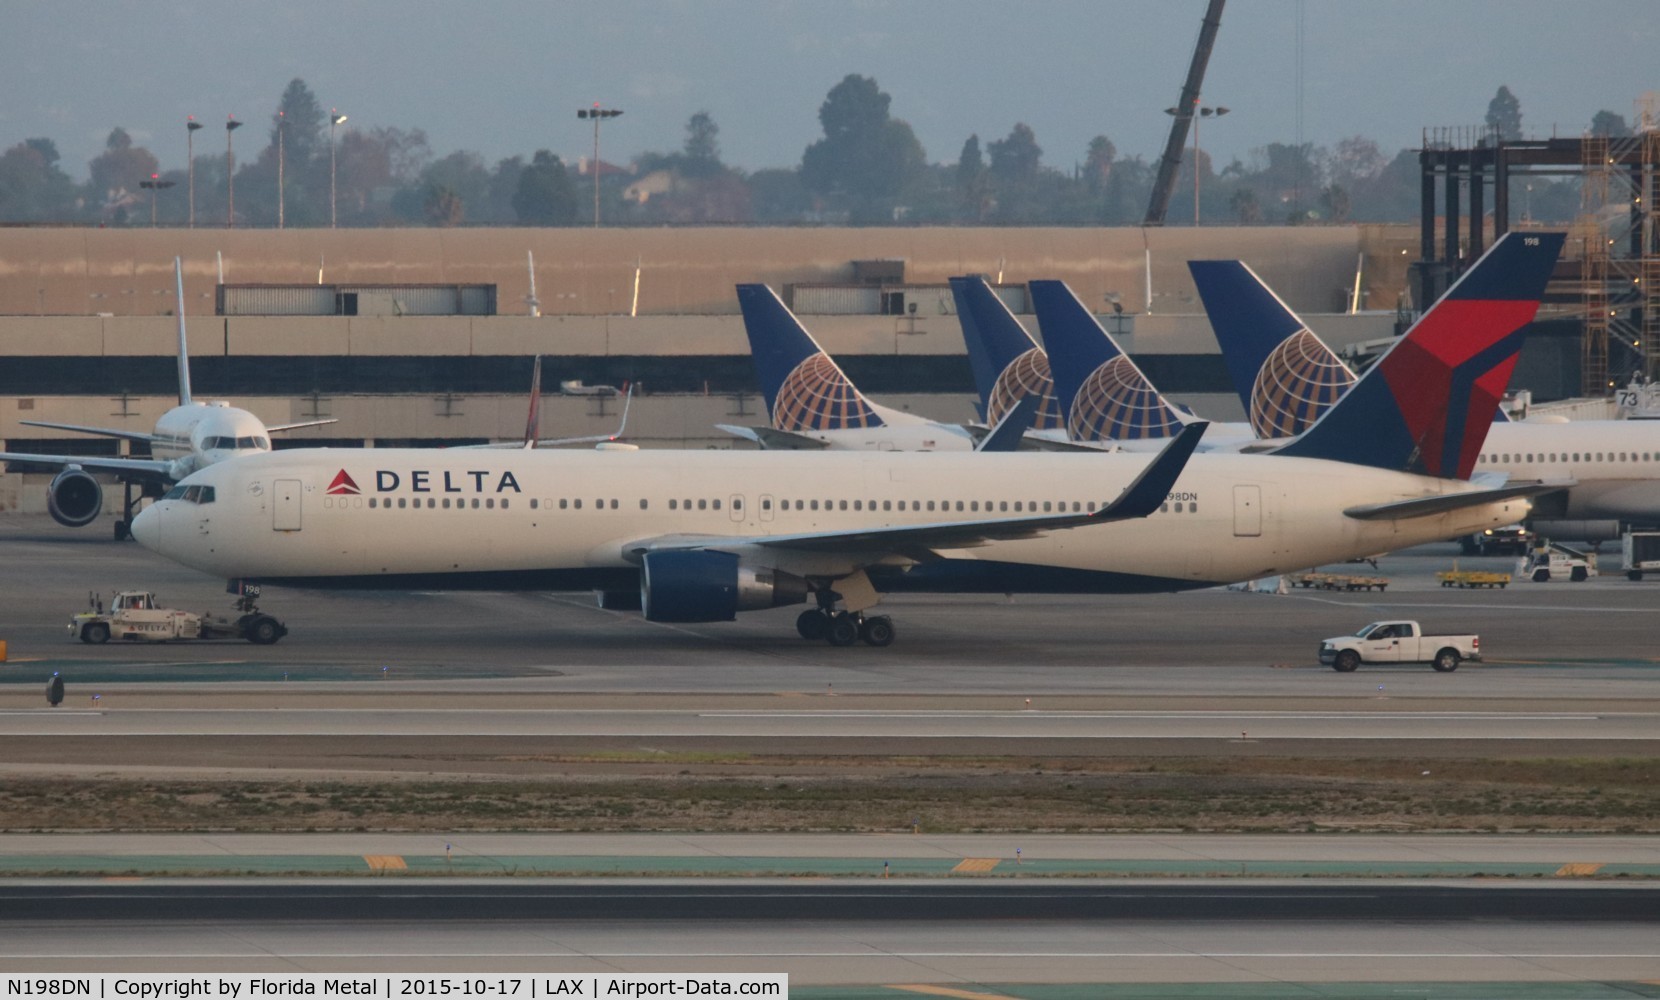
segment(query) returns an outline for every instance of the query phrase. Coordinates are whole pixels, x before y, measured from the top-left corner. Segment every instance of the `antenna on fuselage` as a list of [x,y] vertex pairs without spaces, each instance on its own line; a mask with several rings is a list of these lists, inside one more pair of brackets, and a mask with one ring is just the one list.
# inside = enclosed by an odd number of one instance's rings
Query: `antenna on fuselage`
[[182,260],[175,256],[176,298],[176,312],[178,324],[178,388],[180,405],[189,405],[192,401],[190,383],[185,314],[185,302],[182,283]]

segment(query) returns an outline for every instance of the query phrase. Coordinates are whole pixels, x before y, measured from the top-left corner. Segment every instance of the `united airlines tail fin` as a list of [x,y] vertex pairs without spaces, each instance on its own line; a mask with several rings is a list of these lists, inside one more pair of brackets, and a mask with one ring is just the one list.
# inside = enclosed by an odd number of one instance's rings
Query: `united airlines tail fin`
[[1037,395],[1042,402],[1031,427],[1042,431],[1064,426],[1054,389],[1047,356],[981,275],[949,278],[980,401],[982,417],[991,426],[1000,422],[1018,400],[1027,395]]
[[1028,283],[1053,374],[1056,394],[1069,436],[1074,440],[1088,441],[1163,438],[1176,434],[1189,419],[1172,405],[1156,389],[1062,280],[1035,280]]
[[872,405],[819,346],[777,295],[765,284],[739,284],[736,290],[759,379],[773,428],[786,431],[819,431],[878,426],[885,423]]
[[175,256],[176,300],[177,330],[178,340],[177,355],[179,404],[188,406],[192,401],[187,343],[184,294],[182,284],[182,259]]
[[1267,439],[1292,437],[1309,428],[1355,381],[1355,375],[1247,265],[1237,260],[1199,260],[1188,264],[1231,377],[1256,436]]
[[1535,316],[1565,238],[1564,233],[1513,232],[1501,237],[1313,427],[1275,453],[1331,459],[1450,478],[1468,479],[1522,347],[1523,331]]

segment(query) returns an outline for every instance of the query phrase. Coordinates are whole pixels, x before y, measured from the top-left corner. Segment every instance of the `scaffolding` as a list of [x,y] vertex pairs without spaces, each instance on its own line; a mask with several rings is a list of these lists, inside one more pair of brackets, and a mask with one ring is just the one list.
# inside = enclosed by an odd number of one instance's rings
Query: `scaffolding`
[[1586,396],[1605,396],[1623,379],[1637,376],[1660,380],[1660,95],[1649,94],[1639,101],[1635,135],[1616,137],[1599,135],[1543,140],[1504,140],[1485,129],[1426,129],[1421,153],[1421,260],[1414,265],[1413,296],[1421,309],[1437,298],[1480,253],[1487,239],[1485,193],[1492,192],[1491,239],[1510,230],[1510,185],[1538,176],[1574,177],[1580,185],[1580,211],[1544,300],[1559,312],[1584,314],[1579,381]]

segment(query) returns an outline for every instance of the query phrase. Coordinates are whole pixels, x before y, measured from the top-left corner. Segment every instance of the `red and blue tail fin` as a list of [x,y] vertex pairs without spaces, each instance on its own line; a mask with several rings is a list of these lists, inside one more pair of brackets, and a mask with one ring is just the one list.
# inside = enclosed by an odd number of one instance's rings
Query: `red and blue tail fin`
[[1565,238],[1564,233],[1512,232],[1499,239],[1313,427],[1275,453],[1329,459],[1450,478],[1468,479],[1518,358],[1525,328],[1534,318]]
[[1159,393],[1137,366],[1124,354],[1097,320],[1063,281],[1035,279],[1028,284],[1049,358],[1061,414],[1065,414],[1068,436],[1077,441],[1132,440],[1169,437],[1179,432],[1188,420]]
[[1239,260],[1198,260],[1187,263],[1232,379],[1256,435],[1264,439],[1288,438],[1306,431],[1356,380],[1354,374],[1250,268]]
[[980,400],[983,419],[990,425],[997,425],[1023,396],[1035,394],[1042,400],[1031,425],[1032,429],[1045,430],[1063,426],[1046,355],[982,276],[950,277],[949,280]]
[[821,348],[776,294],[765,284],[739,284],[736,290],[759,379],[773,428],[794,432],[835,430],[880,426],[884,423],[871,404]]

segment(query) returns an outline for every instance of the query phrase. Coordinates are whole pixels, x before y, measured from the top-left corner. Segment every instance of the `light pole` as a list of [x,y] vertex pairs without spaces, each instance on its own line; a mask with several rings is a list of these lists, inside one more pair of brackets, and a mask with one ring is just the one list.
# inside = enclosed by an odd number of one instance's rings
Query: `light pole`
[[240,127],[242,123],[234,119],[234,116],[228,116],[226,124],[227,140],[227,228],[234,228],[234,157],[232,145],[232,135],[235,129]]
[[152,174],[148,180],[141,181],[139,186],[143,189],[148,189],[151,193],[151,220],[152,228],[157,227],[157,206],[156,199],[157,191],[175,186],[176,181],[164,181],[159,179],[159,174]]
[[1191,120],[1194,141],[1193,146],[1194,196],[1194,226],[1200,225],[1200,166],[1199,157],[1200,147],[1199,124],[1203,117],[1219,117],[1229,113],[1231,109],[1224,107],[1199,106],[1196,99],[1192,110],[1173,108],[1164,109],[1167,114],[1178,117],[1186,116]]
[[619,109],[604,109],[596,102],[591,109],[578,109],[578,119],[592,119],[594,136],[593,145],[594,150],[591,166],[594,176],[594,227],[598,228],[600,224],[599,131],[601,120],[620,116],[624,112]]
[[336,144],[335,133],[336,127],[347,121],[348,116],[339,112],[335,109],[331,109],[330,116],[330,188],[331,228],[336,227]]
[[278,146],[279,150],[277,179],[278,195],[278,228],[283,230],[285,223],[284,173],[285,157],[284,133],[285,115],[284,110],[278,110],[277,117]]
[[188,194],[189,205],[188,210],[188,227],[194,228],[194,172],[193,139],[194,132],[204,127],[201,123],[196,121],[193,116],[187,116],[187,160]]

